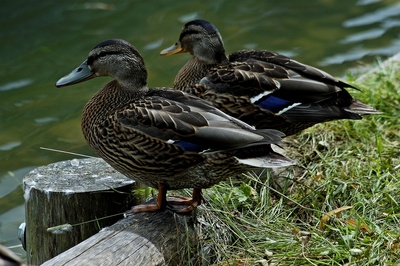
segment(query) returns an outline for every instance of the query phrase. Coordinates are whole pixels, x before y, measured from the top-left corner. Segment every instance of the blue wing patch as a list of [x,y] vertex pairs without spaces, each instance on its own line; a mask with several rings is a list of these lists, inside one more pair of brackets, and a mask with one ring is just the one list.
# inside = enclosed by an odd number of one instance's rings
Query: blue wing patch
[[266,109],[272,112],[277,113],[280,111],[293,104],[293,103],[287,100],[273,96],[270,96],[265,99],[261,99],[261,100],[256,102],[256,104],[260,107],[264,109]]
[[180,147],[186,151],[195,152],[200,152],[204,151],[204,148],[194,143],[190,142],[188,142],[180,140],[181,141],[176,141],[172,144],[179,146]]

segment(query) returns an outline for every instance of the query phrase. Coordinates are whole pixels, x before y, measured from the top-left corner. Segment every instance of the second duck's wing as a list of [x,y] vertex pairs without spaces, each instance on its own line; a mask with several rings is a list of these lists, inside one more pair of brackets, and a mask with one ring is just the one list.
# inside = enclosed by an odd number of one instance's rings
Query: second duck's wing
[[[317,123],[342,118],[361,119],[360,112],[354,107],[359,104],[343,87],[355,87],[336,79],[321,70],[303,64],[281,55],[266,51],[242,51],[232,55],[230,60],[238,60],[228,64],[213,68],[208,75],[199,82],[208,88],[208,98],[212,98],[211,94],[215,92],[217,101],[231,97],[230,101],[224,101],[231,105],[241,97],[247,98],[255,110],[252,112],[259,112],[255,106],[259,107],[263,110],[267,110],[276,115],[283,115],[287,121]],[[239,108],[233,109],[226,104],[225,108],[217,106],[233,115]],[[375,112],[377,111],[362,103],[364,110]],[[251,108],[242,108],[250,104],[245,102],[240,109],[246,109],[251,110]],[[266,115],[272,120],[278,118],[270,115]],[[244,121],[251,123],[251,120],[244,119]]]
[[329,74],[321,70],[316,68],[299,62],[281,54],[265,50],[243,50],[231,54],[229,57],[230,62],[250,62],[254,60],[271,63],[282,67],[288,70],[294,71],[301,76],[308,79],[318,81],[327,84],[329,84],[343,88],[350,88],[357,89],[357,88],[349,84],[335,78]]

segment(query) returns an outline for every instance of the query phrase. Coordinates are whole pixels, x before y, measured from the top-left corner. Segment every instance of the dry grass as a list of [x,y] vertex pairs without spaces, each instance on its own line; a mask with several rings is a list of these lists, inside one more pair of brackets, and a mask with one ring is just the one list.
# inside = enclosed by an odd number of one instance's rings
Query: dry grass
[[356,74],[349,74],[348,79],[363,90],[359,92],[351,91],[352,95],[382,111],[382,115],[369,116],[360,121],[338,121],[318,125],[296,136],[288,138],[284,143],[289,157],[296,159],[299,165],[296,169],[287,169],[278,175],[269,172],[259,175],[253,174],[246,176],[245,181],[239,186],[226,182],[205,191],[205,197],[209,201],[203,207],[211,209],[216,216],[209,219],[208,223],[224,229],[223,240],[219,234],[204,240],[202,244],[207,245],[210,241],[218,243],[215,260],[215,265],[397,265],[400,261],[400,93],[400,65],[396,63],[385,65],[378,62],[377,70],[356,80]]

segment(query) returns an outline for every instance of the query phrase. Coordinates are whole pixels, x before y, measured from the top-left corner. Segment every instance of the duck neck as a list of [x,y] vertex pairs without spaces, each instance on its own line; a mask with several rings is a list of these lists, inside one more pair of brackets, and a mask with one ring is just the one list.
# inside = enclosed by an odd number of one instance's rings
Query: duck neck
[[81,124],[84,137],[89,143],[93,139],[93,135],[97,128],[118,110],[126,106],[134,100],[142,98],[148,92],[149,88],[145,86],[139,89],[131,90],[122,88],[115,79],[107,84],[90,99],[83,109]]
[[[197,83],[204,77],[206,76],[211,68],[216,66],[222,63],[225,63],[225,60],[218,62],[207,64],[199,60],[195,57],[192,57],[179,71],[174,81],[174,88],[179,90],[186,91],[188,87]],[[227,60],[225,56],[226,62]]]

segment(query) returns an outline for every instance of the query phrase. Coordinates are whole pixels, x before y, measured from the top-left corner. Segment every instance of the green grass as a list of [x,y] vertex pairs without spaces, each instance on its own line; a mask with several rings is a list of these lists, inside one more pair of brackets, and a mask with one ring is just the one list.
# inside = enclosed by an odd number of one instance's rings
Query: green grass
[[[285,139],[285,147],[288,156],[296,160],[300,166],[283,171],[278,176],[269,172],[261,175],[252,174],[245,177],[243,183],[239,186],[225,182],[204,191],[207,202],[202,208],[210,209],[215,216],[206,218],[206,225],[214,227],[200,245],[215,243],[215,265],[400,265],[400,74],[400,64],[396,63],[385,65],[378,61],[376,70],[357,78],[357,74],[349,74],[347,79],[362,90],[349,92],[356,98],[375,107],[384,114],[369,116],[359,121],[338,121],[317,125],[298,135]],[[351,206],[344,210],[338,209],[346,206]]]

